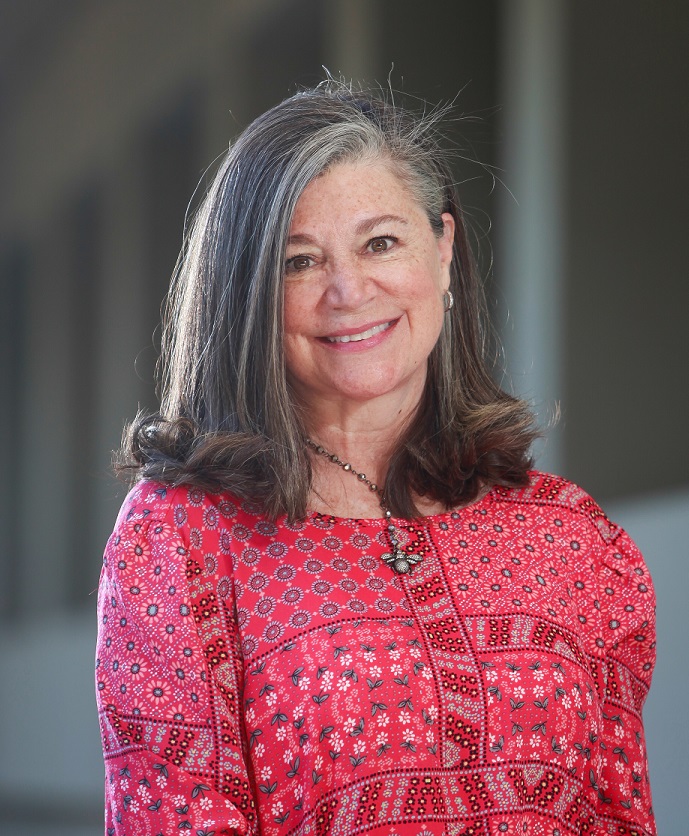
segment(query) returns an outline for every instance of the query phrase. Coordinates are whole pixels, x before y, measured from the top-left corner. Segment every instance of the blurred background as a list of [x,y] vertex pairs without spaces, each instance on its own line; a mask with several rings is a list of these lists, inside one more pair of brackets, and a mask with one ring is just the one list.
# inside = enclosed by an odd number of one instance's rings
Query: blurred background
[[560,408],[562,417],[539,450],[539,465],[581,482],[640,543],[656,581],[659,609],[659,663],[645,715],[659,833],[686,834],[689,732],[682,706],[689,687],[686,623],[689,582],[689,382],[687,374],[689,291],[686,250],[689,235],[688,86],[689,4],[680,0],[266,0],[0,0],[0,443],[3,449],[0,491],[0,831],[82,836],[102,833],[102,764],[93,690],[96,591],[101,553],[126,489],[109,474],[109,456],[138,406],[156,407],[154,376],[160,305],[180,247],[186,208],[207,168],[251,118],[297,89],[323,79],[324,70],[393,87],[431,102],[455,100],[455,116],[447,131],[457,149],[456,172],[477,239],[494,319],[507,355],[504,385],[532,400],[544,426]]

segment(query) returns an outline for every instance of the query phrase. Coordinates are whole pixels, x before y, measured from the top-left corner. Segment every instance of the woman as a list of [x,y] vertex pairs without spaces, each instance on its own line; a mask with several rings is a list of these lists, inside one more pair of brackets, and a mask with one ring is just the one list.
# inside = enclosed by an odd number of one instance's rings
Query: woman
[[419,119],[377,98],[331,84],[293,96],[256,120],[230,149],[190,232],[169,301],[162,414],[136,422],[130,435],[128,466],[140,480],[126,501],[107,547],[101,585],[97,680],[106,764],[107,833],[222,833],[559,834],[654,834],[641,715],[654,660],[653,594],[647,571],[635,546],[580,489],[561,479],[530,471],[531,418],[525,405],[499,390],[488,373],[480,287],[452,179],[433,119]]

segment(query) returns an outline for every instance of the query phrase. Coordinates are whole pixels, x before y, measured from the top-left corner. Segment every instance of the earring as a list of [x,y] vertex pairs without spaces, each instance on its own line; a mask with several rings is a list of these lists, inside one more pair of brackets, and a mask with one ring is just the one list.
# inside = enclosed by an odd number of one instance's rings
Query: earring
[[443,296],[444,306],[444,311],[447,312],[453,307],[454,303],[454,298],[452,293],[450,290],[446,290]]

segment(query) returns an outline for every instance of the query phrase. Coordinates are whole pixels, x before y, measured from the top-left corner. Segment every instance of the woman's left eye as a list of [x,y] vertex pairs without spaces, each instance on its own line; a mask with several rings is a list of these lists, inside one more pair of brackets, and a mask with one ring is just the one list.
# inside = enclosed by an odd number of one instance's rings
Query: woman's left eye
[[368,244],[367,249],[372,252],[377,253],[385,252],[390,249],[392,245],[397,241],[393,236],[381,236],[372,239]]

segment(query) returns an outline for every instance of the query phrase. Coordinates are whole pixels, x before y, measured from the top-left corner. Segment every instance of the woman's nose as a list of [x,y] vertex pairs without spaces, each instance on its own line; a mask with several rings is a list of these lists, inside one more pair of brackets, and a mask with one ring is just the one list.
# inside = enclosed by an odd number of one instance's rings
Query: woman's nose
[[327,278],[328,283],[325,295],[328,302],[333,308],[348,309],[357,309],[367,302],[374,292],[374,284],[371,277],[365,267],[354,258],[339,259],[331,264]]

